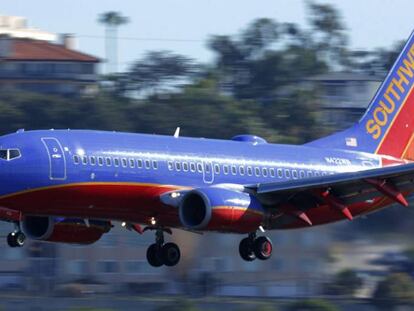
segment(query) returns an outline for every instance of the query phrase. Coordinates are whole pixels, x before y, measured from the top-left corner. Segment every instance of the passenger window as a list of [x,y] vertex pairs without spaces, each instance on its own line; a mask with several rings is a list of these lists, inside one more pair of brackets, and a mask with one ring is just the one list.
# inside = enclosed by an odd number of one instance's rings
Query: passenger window
[[194,162],[191,162],[190,164],[190,168],[191,172],[195,172],[196,170],[196,166]]
[[0,150],[0,158],[6,160],[8,160],[8,150],[2,149],[4,150]]
[[322,172],[322,176],[326,176],[327,174],[327,172]]
[[313,177],[313,175],[312,171],[307,171],[307,176],[310,177],[308,178]]
[[90,165],[94,166],[95,164],[96,166],[96,160],[95,156],[90,156],[89,161],[90,159]]
[[114,158],[114,165],[115,167],[119,167],[120,162],[119,164],[119,158]]
[[121,161],[123,167],[127,167],[127,159],[126,158],[122,158]]
[[152,161],[153,169],[156,169],[154,170],[158,169],[158,162],[154,160]]
[[290,170],[286,169],[285,170],[285,177],[289,179],[290,179],[291,175],[291,174]]
[[300,178],[305,178],[305,176],[306,176],[304,171],[302,169],[300,172]]
[[138,159],[137,162],[137,166],[138,168],[142,168],[143,167],[143,163],[142,159]]
[[181,171],[181,163],[179,162],[175,162],[175,165],[176,171]]
[[236,166],[232,165],[231,168],[232,175],[236,175],[237,174],[237,170]]
[[298,178],[298,174],[297,170],[292,170],[292,175],[293,179],[297,179]]
[[73,160],[75,164],[79,164],[80,160],[78,155],[74,155],[73,158]]
[[112,165],[112,161],[110,157],[106,157],[106,164],[107,166],[111,166]]
[[205,170],[205,172],[209,174],[210,172],[210,165],[206,163],[204,166]]
[[226,175],[230,174],[229,173],[229,166],[227,165],[223,165],[223,173]]
[[183,162],[183,171],[187,172],[189,169],[188,163],[187,162]]
[[98,157],[98,164],[99,166],[103,166],[104,162],[103,157]]
[[202,164],[201,163],[197,163],[197,169],[199,173],[202,173],[203,169]]
[[248,166],[247,168],[247,172],[248,176],[252,176],[253,174],[253,170],[251,166]]
[[255,174],[258,178],[260,175],[260,169],[257,167],[255,167]]
[[135,160],[131,158],[129,160],[129,166],[132,168],[136,167],[135,166]]
[[268,174],[267,168],[262,168],[262,173],[265,178],[266,176],[267,178]]
[[88,160],[87,156],[83,156],[82,159],[82,161],[83,165],[87,165],[88,161]]
[[273,179],[275,176],[275,169],[273,168],[271,168],[269,169],[270,175]]
[[217,164],[214,165],[215,174],[220,174],[220,166]]
[[239,169],[240,176],[241,174],[242,176],[245,174],[245,170],[244,166],[240,166]]
[[317,177],[321,176],[320,175],[319,171],[315,171],[315,176]]
[[277,172],[278,178],[282,178],[283,177],[283,173],[282,169],[277,169]]
[[150,169],[151,167],[150,161],[149,160],[145,160],[145,167],[146,169]]
[[168,170],[171,170],[169,171],[173,170],[174,167],[172,161],[168,161],[167,166],[168,166]]

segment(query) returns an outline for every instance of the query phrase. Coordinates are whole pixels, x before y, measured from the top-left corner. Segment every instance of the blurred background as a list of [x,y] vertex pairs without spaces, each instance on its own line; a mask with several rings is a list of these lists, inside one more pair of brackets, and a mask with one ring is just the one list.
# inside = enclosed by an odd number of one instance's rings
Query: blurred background
[[[247,133],[261,136],[271,142],[299,144],[347,127],[358,120],[397,56],[414,25],[412,15],[414,4],[406,0],[328,1],[217,1],[154,1],[150,3],[98,1],[78,2],[44,0],[39,2],[14,1],[0,4],[0,133],[5,134],[20,129],[79,128],[151,133],[172,135],[177,126],[181,126],[181,135],[227,139],[238,134]],[[33,242],[20,249],[7,248],[5,238],[0,247],[0,306],[7,310],[217,310],[224,308],[236,310],[412,310],[414,306],[414,245],[412,241],[414,214],[413,209],[392,208],[349,222],[302,230],[270,233],[275,249],[272,259],[264,262],[245,263],[238,255],[239,236],[208,233],[201,236],[179,231],[169,237],[181,246],[183,259],[176,268],[152,268],[146,262],[145,251],[154,238],[152,233],[141,235],[125,230],[118,225],[95,244],[86,246],[59,245]],[[11,224],[0,224],[3,237],[11,230]]]

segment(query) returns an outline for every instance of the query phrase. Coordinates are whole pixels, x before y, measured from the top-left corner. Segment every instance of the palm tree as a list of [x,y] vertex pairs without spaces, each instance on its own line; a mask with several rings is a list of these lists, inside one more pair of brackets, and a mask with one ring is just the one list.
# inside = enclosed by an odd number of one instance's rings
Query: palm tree
[[105,25],[105,41],[106,55],[107,69],[107,73],[113,73],[117,71],[117,61],[118,63],[117,54],[117,30],[120,25],[128,24],[129,18],[121,15],[121,13],[114,11],[109,11],[99,15],[98,22]]

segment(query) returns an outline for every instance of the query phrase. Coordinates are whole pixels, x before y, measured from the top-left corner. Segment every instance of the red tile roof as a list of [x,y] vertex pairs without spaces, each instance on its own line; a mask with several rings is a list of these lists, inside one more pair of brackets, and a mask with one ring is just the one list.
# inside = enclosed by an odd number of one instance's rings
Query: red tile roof
[[66,61],[89,62],[99,62],[99,59],[90,55],[66,48],[65,46],[45,41],[29,39],[20,39],[12,38],[12,45],[11,54],[8,56],[1,59],[6,60],[12,60],[25,61],[29,60],[42,61]]

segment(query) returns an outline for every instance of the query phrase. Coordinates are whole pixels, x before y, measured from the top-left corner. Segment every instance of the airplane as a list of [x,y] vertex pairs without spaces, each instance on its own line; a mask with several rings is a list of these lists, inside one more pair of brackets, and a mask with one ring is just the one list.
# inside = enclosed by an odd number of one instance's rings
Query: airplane
[[303,228],[345,220],[377,211],[395,203],[408,207],[407,197],[414,192],[414,55],[414,34],[412,34],[360,121],[350,128],[302,145],[285,145],[268,143],[265,139],[252,135],[239,135],[227,140],[181,137],[178,127],[174,135],[168,136],[84,130],[22,130],[0,137],[0,219],[14,224],[14,230],[6,237],[10,247],[22,247],[27,238],[40,241],[87,244],[97,241],[112,228],[114,221],[119,221],[127,229],[141,233],[148,230],[155,231],[155,241],[147,249],[147,262],[154,267],[178,265],[181,255],[178,245],[165,241],[164,235],[174,229],[183,229],[196,234],[211,231],[245,235],[239,245],[240,256],[244,261],[267,260],[272,256],[273,246],[271,240],[263,234],[268,230]]

